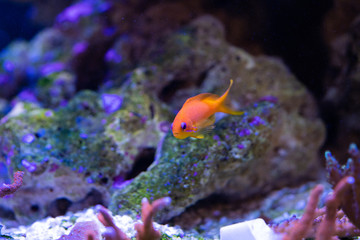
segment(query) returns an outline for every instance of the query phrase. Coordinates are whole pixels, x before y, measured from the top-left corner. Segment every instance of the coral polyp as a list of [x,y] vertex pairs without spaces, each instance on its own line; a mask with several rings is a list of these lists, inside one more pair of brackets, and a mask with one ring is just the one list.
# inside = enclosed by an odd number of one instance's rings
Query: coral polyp
[[345,165],[340,165],[333,155],[328,150],[325,154],[326,162],[326,166],[328,173],[328,180],[332,185],[336,185],[343,177],[348,176],[352,176],[354,179],[354,184],[350,185],[353,186],[346,191],[345,192],[341,202],[341,207],[344,212],[355,225],[360,229],[360,153],[356,143],[350,144],[348,152],[350,156]]

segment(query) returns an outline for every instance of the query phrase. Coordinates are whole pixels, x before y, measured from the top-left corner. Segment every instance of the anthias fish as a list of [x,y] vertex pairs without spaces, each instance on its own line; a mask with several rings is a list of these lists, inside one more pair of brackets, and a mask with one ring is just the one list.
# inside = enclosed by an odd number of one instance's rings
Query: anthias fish
[[215,94],[207,93],[203,93],[190,98],[185,102],[180,110],[176,116],[172,124],[172,131],[174,136],[179,139],[184,139],[188,137],[199,138],[199,139],[204,138],[204,134],[214,128],[215,116],[214,114],[217,112],[221,112],[234,115],[240,115],[244,113],[241,111],[236,111],[227,106],[225,102],[228,95],[230,89],[233,83],[233,80],[230,80],[230,84],[228,88],[222,96],[219,96]]

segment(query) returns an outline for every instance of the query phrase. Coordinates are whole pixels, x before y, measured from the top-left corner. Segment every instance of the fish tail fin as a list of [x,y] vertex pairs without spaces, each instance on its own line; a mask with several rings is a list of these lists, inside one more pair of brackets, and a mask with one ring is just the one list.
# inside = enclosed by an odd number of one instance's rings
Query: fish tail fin
[[219,104],[218,111],[221,112],[234,115],[241,115],[245,112],[241,111],[236,111],[231,109],[226,103],[226,99],[228,95],[230,89],[231,89],[233,82],[232,78],[231,80],[230,78],[230,84],[228,88],[222,96],[221,96],[216,100],[218,103]]
[[234,110],[229,107],[225,105],[220,105],[218,111],[221,112],[228,114],[235,115],[241,115],[245,113],[242,111],[238,111]]

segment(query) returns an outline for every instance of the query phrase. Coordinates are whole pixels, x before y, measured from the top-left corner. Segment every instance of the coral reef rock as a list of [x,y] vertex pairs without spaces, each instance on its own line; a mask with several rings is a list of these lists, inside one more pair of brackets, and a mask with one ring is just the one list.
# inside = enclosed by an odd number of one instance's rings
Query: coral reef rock
[[128,175],[135,174],[132,170],[134,165],[148,158],[153,159],[157,143],[165,133],[160,130],[161,126],[160,120],[169,120],[162,114],[162,105],[155,102],[134,83],[125,84],[122,91],[114,89],[112,93],[99,94],[89,91],[81,92],[64,107],[60,108],[56,111],[45,109],[29,103],[18,102],[16,107],[17,111],[13,111],[2,119],[3,123],[0,127],[3,166],[9,170],[26,169],[24,184],[15,197],[0,200],[1,210],[13,212],[11,219],[23,224],[30,223],[36,219],[47,215],[56,216],[63,214],[68,210],[78,210],[93,204],[107,204],[110,197],[107,189],[113,185],[125,180]]
[[[277,188],[292,184],[302,179],[313,177],[309,172],[316,172],[317,165],[315,149],[311,152],[302,150],[303,146],[293,145],[298,150],[293,152],[285,149],[278,149],[278,144],[284,136],[283,132],[287,132],[287,128],[295,123],[288,123],[296,120],[285,117],[283,112],[273,103],[263,102],[248,108],[244,116],[229,116],[222,119],[217,123],[213,133],[200,140],[188,139],[180,141],[169,134],[165,137],[158,149],[155,161],[148,171],[140,174],[132,182],[115,192],[110,205],[111,210],[117,212],[132,212],[136,213],[143,197],[150,199],[155,199],[165,196],[172,197],[172,206],[162,211],[158,215],[160,221],[165,221],[183,212],[185,208],[214,193],[222,194],[234,199],[245,199],[259,194],[263,194]],[[308,121],[308,126],[303,128],[304,124],[302,120],[300,126],[303,135],[323,135],[323,128],[321,122]]]

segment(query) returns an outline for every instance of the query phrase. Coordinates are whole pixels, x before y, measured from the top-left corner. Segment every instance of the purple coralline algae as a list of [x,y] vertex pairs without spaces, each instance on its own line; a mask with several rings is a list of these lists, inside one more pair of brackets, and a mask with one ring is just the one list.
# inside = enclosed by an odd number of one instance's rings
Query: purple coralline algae
[[29,133],[30,134],[27,134],[22,137],[22,141],[25,143],[29,143],[28,144],[33,142],[35,140],[35,136],[33,134]]
[[26,170],[30,172],[35,172],[37,169],[37,165],[34,163],[29,162],[29,161],[24,159],[24,160],[21,161],[21,163]]
[[72,53],[75,55],[77,55],[83,53],[88,47],[88,42],[84,41],[80,42],[79,42],[74,45],[72,49]]
[[122,59],[121,55],[117,54],[116,51],[117,50],[111,49],[105,54],[105,57],[106,61],[110,62],[119,63],[123,60]]
[[60,62],[52,62],[54,63],[49,63],[42,66],[40,70],[42,76],[46,76],[56,72],[64,71],[65,67],[64,63]]
[[105,112],[109,114],[113,113],[120,109],[121,105],[122,105],[123,97],[120,96],[115,94],[102,94],[101,98],[102,100],[103,107]]
[[326,165],[328,176],[328,181],[335,187],[344,177],[349,176],[353,176],[354,182],[350,190],[345,192],[340,205],[344,212],[349,218],[351,222],[359,228],[360,228],[360,178],[359,174],[360,170],[360,152],[355,143],[350,144],[348,152],[350,156],[345,165],[340,165],[339,163],[331,153],[330,151],[325,151]]
[[63,23],[64,22],[69,22],[74,23],[78,22],[81,17],[91,15],[93,12],[93,7],[91,3],[83,1],[70,6],[71,7],[66,8],[63,12],[59,14],[57,18],[57,22]]

